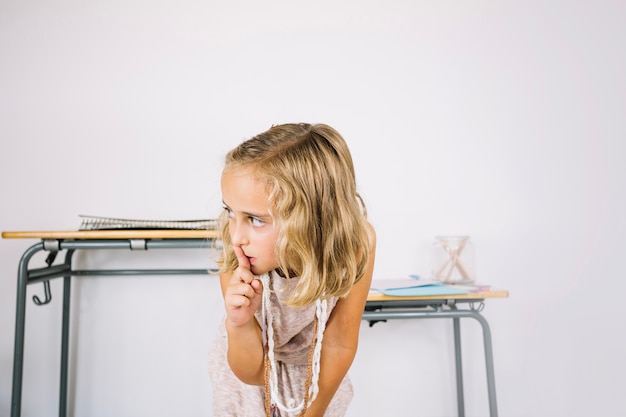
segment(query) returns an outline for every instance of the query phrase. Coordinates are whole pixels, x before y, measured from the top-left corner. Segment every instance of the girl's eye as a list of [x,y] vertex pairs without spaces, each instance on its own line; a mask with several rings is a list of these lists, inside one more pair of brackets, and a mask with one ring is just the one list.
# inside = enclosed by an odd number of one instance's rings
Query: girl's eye
[[224,207],[224,209],[227,213],[227,215],[229,218],[233,218],[234,216],[234,214],[232,210],[227,207]]
[[265,223],[261,220],[257,218],[253,217],[250,217],[250,221],[253,227],[260,227],[264,225]]

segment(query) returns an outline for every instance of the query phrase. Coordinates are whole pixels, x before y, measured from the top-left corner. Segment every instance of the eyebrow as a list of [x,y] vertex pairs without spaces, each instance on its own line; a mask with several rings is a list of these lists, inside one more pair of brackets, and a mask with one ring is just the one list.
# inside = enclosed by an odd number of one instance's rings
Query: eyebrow
[[[242,213],[247,216],[256,218],[261,219],[270,219],[273,217],[268,213],[260,214],[251,212],[243,211]],[[234,211],[227,203],[222,200],[222,202],[225,208],[229,210]]]

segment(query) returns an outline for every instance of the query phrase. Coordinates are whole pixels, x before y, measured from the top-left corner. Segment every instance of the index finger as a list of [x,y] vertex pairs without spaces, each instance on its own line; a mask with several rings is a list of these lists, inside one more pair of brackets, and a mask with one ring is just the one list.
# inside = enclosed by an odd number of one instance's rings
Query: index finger
[[248,270],[250,269],[250,262],[248,258],[245,255],[241,247],[237,246],[233,246],[233,250],[237,258],[240,267],[241,267]]

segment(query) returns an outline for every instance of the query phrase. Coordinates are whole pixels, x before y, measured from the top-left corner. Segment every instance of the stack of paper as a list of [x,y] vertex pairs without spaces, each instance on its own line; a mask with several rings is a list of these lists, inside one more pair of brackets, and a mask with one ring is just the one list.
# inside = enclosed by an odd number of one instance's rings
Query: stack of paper
[[467,294],[472,292],[465,288],[459,288],[452,285],[447,285],[438,281],[416,277],[409,277],[411,278],[396,279],[372,280],[371,291],[375,291],[390,296],[429,296],[444,295]]

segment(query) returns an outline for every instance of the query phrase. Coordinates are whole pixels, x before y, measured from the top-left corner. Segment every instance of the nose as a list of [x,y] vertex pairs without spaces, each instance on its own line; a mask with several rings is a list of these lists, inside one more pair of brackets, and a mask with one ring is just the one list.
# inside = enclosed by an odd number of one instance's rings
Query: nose
[[240,246],[248,244],[249,242],[246,230],[245,224],[241,224],[241,222],[236,219],[231,219],[229,225],[229,230],[231,238],[232,244],[236,246]]

